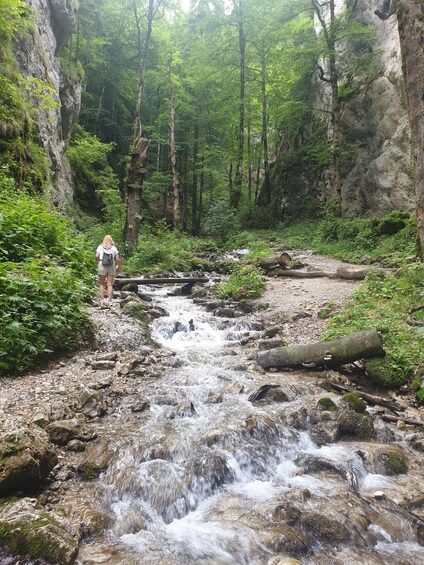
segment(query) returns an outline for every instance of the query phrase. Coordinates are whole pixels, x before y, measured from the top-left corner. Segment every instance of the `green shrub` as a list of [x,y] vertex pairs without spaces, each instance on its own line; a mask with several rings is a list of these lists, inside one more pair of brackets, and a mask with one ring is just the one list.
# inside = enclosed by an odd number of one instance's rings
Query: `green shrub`
[[230,237],[238,231],[239,227],[239,223],[234,210],[232,210],[226,202],[220,201],[213,205],[208,212],[204,228],[207,235],[215,240],[220,245],[224,244]]
[[233,273],[229,277],[228,279],[220,284],[218,290],[218,296],[223,299],[233,298],[237,300],[249,298],[256,298],[261,296],[266,287],[266,286],[262,278],[260,270],[250,266],[236,266]]
[[399,386],[407,381],[413,370],[424,357],[424,334],[406,323],[409,308],[422,302],[422,293],[424,286],[424,265],[416,263],[404,268],[399,272],[383,279],[373,276],[368,276],[365,282],[348,303],[343,311],[333,317],[324,333],[324,338],[330,340],[365,328],[376,327],[382,335],[383,344],[386,355],[386,359],[367,361],[367,368],[373,376],[386,386]]
[[197,254],[201,255],[213,248],[212,242],[189,237],[177,232],[168,229],[164,223],[159,223],[153,228],[146,227],[139,239],[137,250],[134,254],[126,263],[126,267],[129,271],[146,275],[153,275],[165,271],[189,271],[195,268],[202,268],[202,259],[197,258]]
[[88,250],[84,240],[73,233],[69,224],[63,217],[48,209],[41,198],[9,191],[7,182],[3,182],[0,187],[5,189],[0,195],[0,289],[0,372],[24,371],[34,362],[53,352],[66,352],[78,347],[91,336],[90,324],[83,308],[84,302],[93,295],[94,267],[93,254]]

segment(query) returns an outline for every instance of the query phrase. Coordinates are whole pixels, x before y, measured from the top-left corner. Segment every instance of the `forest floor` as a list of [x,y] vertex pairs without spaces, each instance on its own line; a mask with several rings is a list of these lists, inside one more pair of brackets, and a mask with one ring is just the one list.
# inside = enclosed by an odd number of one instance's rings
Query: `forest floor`
[[[267,279],[267,288],[264,294],[255,302],[269,306],[264,311],[264,317],[269,323],[274,320],[276,324],[284,322],[284,338],[289,345],[305,344],[319,340],[322,333],[328,323],[328,318],[319,316],[324,309],[332,315],[341,310],[346,302],[359,287],[360,282],[346,279],[322,277],[312,278],[303,278],[277,277]],[[291,249],[290,254],[293,260],[298,260],[305,265],[305,270],[323,271],[335,274],[338,267],[353,267],[353,265],[306,251],[295,252]]]

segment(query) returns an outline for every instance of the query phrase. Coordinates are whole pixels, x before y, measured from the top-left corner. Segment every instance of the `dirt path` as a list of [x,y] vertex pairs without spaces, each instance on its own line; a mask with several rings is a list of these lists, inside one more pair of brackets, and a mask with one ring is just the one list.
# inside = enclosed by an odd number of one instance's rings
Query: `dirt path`
[[[269,305],[264,312],[264,317],[269,323],[273,322],[277,325],[284,323],[283,336],[289,345],[304,344],[319,340],[321,334],[328,322],[328,318],[320,318],[320,314],[324,309],[333,314],[341,310],[343,306],[359,286],[359,282],[326,277],[312,278],[267,278],[267,290],[257,303]],[[345,266],[352,266],[344,262],[308,252],[302,251],[290,251],[292,258],[301,261],[305,266],[302,271],[309,269],[335,273],[338,267]]]

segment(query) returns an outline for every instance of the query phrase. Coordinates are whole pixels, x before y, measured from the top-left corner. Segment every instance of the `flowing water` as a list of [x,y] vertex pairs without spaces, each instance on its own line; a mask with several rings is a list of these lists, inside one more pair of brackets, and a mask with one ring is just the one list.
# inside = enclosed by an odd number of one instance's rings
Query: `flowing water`
[[[140,398],[147,399],[150,407],[137,429],[132,428],[121,441],[114,460],[102,478],[101,497],[103,506],[114,519],[108,534],[108,542],[125,548],[129,563],[186,565],[197,564],[289,564],[285,559],[289,555],[305,564],[349,565],[355,563],[412,565],[424,563],[424,553],[417,527],[410,515],[395,501],[422,487],[422,475],[392,477],[384,476],[371,463],[374,446],[370,443],[341,442],[318,446],[311,439],[312,413],[318,399],[325,395],[340,400],[318,387],[316,375],[293,372],[265,374],[257,368],[240,342],[259,335],[258,330],[244,318],[232,320],[217,318],[187,298],[168,296],[165,291],[155,291],[155,299],[171,314],[152,322],[152,336],[164,347],[175,353],[173,365],[154,383],[140,383]],[[286,396],[286,402],[250,402],[247,397],[262,384],[280,384]],[[381,422],[378,434],[408,449],[407,434],[389,432]],[[386,494],[382,500],[371,496],[378,489]]]

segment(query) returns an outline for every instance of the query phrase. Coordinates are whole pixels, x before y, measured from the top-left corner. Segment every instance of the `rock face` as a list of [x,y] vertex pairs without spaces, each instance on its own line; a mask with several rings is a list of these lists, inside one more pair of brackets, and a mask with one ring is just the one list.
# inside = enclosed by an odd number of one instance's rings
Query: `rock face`
[[[381,216],[393,209],[404,210],[411,214],[415,207],[410,138],[411,134],[403,74],[399,33],[396,13],[392,11],[388,0],[356,0],[353,18],[361,24],[367,25],[376,30],[372,50],[376,55],[378,70],[375,77],[367,86],[362,85],[357,92],[346,96],[342,103],[341,119],[342,168],[341,172],[342,208],[344,217]],[[293,147],[283,138],[280,154],[273,168],[275,189],[280,191],[280,211],[287,217],[297,217],[303,206],[307,206],[308,198],[319,200],[331,201],[333,197],[332,175],[330,169],[318,171],[312,169],[309,160],[286,165],[284,159]],[[323,112],[319,120],[326,120],[328,140],[332,137],[329,113],[331,96],[330,85],[316,78],[313,87],[314,106]],[[340,42],[338,46],[340,53],[340,61],[351,61],[355,54],[352,46]],[[301,145],[313,135],[314,125],[309,123],[309,130],[301,133],[293,145]],[[346,8],[347,0],[336,0],[337,12]],[[350,80],[340,75],[339,85]]]
[[30,7],[35,19],[34,28],[27,37],[21,38],[15,42],[14,49],[22,75],[28,80],[33,89],[43,86],[43,95],[49,99],[47,104],[38,96],[32,96],[31,101],[37,110],[36,127],[40,144],[44,148],[51,172],[51,198],[57,204],[62,204],[73,199],[73,188],[70,167],[65,155],[66,148],[74,122],[78,116],[80,108],[81,84],[73,79],[69,79],[62,70],[58,56],[71,35],[75,21],[76,2],[72,0],[24,0]]
[[374,3],[367,0],[358,0],[355,11],[356,19],[361,23],[372,26],[376,31],[376,39],[373,49],[380,51],[381,73],[369,87],[346,104],[343,113],[343,132],[345,141],[361,144],[350,170],[345,172],[342,189],[345,213],[351,216],[360,215],[365,212],[369,215],[380,215],[392,209],[401,209],[410,212],[414,211],[414,194],[410,148],[410,128],[402,67],[399,34],[396,13],[384,12],[385,4],[383,0]]

